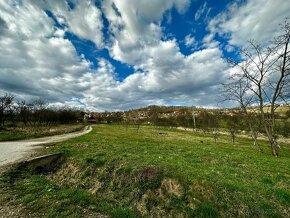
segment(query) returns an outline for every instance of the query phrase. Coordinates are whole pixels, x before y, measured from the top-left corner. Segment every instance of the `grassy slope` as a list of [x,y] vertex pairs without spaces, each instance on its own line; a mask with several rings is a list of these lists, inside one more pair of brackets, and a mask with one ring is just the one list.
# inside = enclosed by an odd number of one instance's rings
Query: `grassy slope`
[[[152,217],[190,217],[194,216],[209,217],[228,217],[245,216],[284,217],[290,214],[290,193],[290,145],[283,145],[282,156],[278,158],[271,157],[270,150],[263,154],[257,153],[248,139],[238,139],[235,145],[230,144],[230,137],[222,136],[215,145],[212,138],[194,133],[182,131],[149,127],[141,127],[138,133],[135,128],[126,128],[121,126],[99,125],[89,134],[51,147],[49,152],[64,151],[68,156],[68,160],[55,174],[43,176],[33,175],[27,175],[22,179],[16,181],[8,190],[18,196],[19,201],[27,205],[31,210],[41,212],[48,217],[87,216],[99,216],[103,214],[114,217],[133,217],[137,216]],[[266,142],[260,142],[266,147]]]
[[66,125],[62,124],[64,125],[46,126],[38,126],[32,127],[32,126],[20,128],[10,128],[6,130],[0,130],[0,142],[3,141],[9,141],[25,139],[42,137],[47,136],[62,134],[68,133],[80,130],[85,126],[82,124],[70,124]]

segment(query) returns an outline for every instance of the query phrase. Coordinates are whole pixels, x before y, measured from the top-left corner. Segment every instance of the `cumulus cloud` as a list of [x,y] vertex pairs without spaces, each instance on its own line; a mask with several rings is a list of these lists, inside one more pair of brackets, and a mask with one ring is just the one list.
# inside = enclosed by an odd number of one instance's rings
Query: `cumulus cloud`
[[[221,51],[217,48],[208,48],[185,57],[180,51],[179,46],[175,39],[162,41],[163,34],[161,24],[165,12],[175,7],[179,13],[184,13],[189,5],[189,0],[163,0],[150,2],[146,1],[119,1],[103,0],[100,10],[90,1],[76,1],[73,9],[69,8],[66,1],[40,1],[36,3],[31,1],[14,3],[1,2],[0,16],[1,20],[0,25],[6,28],[0,33],[5,36],[0,39],[0,63],[1,67],[0,80],[1,89],[21,96],[38,97],[46,98],[55,105],[60,105],[66,103],[74,106],[78,105],[96,110],[113,110],[144,106],[151,104],[165,104],[169,102],[181,102],[191,104],[201,102],[205,104],[206,100],[202,98],[216,88],[216,81],[222,79],[222,70],[225,66],[221,58]],[[114,66],[107,60],[103,58],[97,58],[98,66],[95,70],[91,68],[91,63],[82,56],[78,55],[72,43],[64,37],[66,31],[70,31],[81,38],[91,40],[100,48],[105,47],[109,50],[111,57],[134,67],[135,73],[130,75],[122,81],[118,81]],[[103,20],[101,14],[102,12],[109,22],[110,37],[107,44],[103,38]],[[52,19],[45,11],[50,11],[57,20],[64,28],[57,27]],[[193,43],[193,38],[188,38],[187,43]]]
[[273,36],[279,29],[279,24],[283,23],[284,19],[288,16],[289,17],[290,6],[289,1],[281,0],[249,0],[242,3],[235,3],[231,4],[225,12],[221,13],[216,17],[210,21],[208,26],[211,32],[219,34],[220,36],[228,38],[230,44],[239,46],[243,46],[249,40],[253,39],[258,41],[262,43],[266,43],[273,38]]
[[43,9],[51,12],[58,22],[60,24],[66,27],[68,31],[72,32],[74,34],[83,39],[90,40],[99,48],[105,47],[104,46],[103,26],[102,13],[99,8],[95,7],[94,1],[87,0],[77,1],[72,1],[74,5],[74,9],[71,9],[67,1],[61,0],[54,0],[46,1],[42,0],[37,2],[31,2],[31,5],[38,6],[40,10]]
[[74,47],[68,39],[64,39],[62,31],[54,28],[53,21],[48,17],[44,11],[32,4],[9,4],[1,2],[0,16],[5,23],[7,27],[2,38],[0,38],[0,47],[1,51],[0,56],[0,84],[1,89],[21,95],[25,94],[29,96],[48,98],[54,101],[61,101],[69,98],[72,96],[80,96],[85,87],[77,81],[89,70],[90,63],[77,55]]
[[[249,21],[253,19],[250,8],[257,5],[257,0],[250,0],[246,3],[241,5],[231,5],[229,9],[210,21],[208,27],[209,33],[202,40],[203,46],[188,55],[183,54],[175,37],[167,40],[161,22],[168,17],[168,12],[174,8],[181,14],[185,13],[190,4],[190,0],[121,0],[103,0],[96,6],[94,1],[73,1],[73,9],[65,0],[37,1],[0,1],[0,88],[2,92],[6,91],[14,93],[20,96],[39,97],[45,98],[56,105],[68,104],[74,106],[79,106],[95,110],[121,110],[156,104],[168,104],[172,102],[186,104],[215,106],[218,85],[225,78],[227,67],[222,58],[223,54],[220,46],[220,42],[215,39],[215,33],[228,38],[231,45],[241,44],[247,34],[261,34],[261,29],[257,28],[253,30],[253,24]],[[66,32],[70,32],[82,39],[89,40],[95,44],[97,49],[107,49],[111,58],[133,67],[134,73],[128,76],[123,81],[118,80],[115,67],[105,57],[96,57],[97,68],[83,55],[79,55],[71,41],[65,38]],[[196,41],[194,35],[187,35],[184,39],[185,46],[194,47]],[[248,23],[249,27],[239,32],[236,27],[237,24],[248,27],[244,22]],[[265,3],[265,9],[258,12],[260,17],[265,16],[263,10],[269,11],[269,5]],[[266,36],[279,19],[275,19],[265,33]],[[279,17],[281,13],[286,9],[280,9]],[[59,25],[55,25],[54,19],[56,19]],[[104,25],[105,19],[109,26]],[[226,49],[231,50],[230,44]],[[49,10],[53,17],[48,15]]]
[[102,6],[104,13],[110,24],[110,29],[112,33],[112,46],[109,48],[111,56],[120,61],[133,65],[142,63],[144,59],[147,59],[147,56],[143,50],[149,47],[154,47],[158,45],[163,34],[162,32],[161,23],[162,18],[165,12],[175,7],[180,13],[184,13],[188,7],[190,2],[187,0],[161,0],[155,1],[141,0],[137,2],[133,0],[116,1],[112,0],[105,0]]
[[[132,99],[134,102],[136,98],[142,96],[142,99],[146,99],[149,95],[151,99],[170,99],[175,97],[175,101],[183,95],[183,99],[187,98],[191,101],[197,100],[200,92],[210,88],[215,78],[222,78],[222,70],[225,66],[221,58],[222,54],[218,48],[206,49],[200,52],[194,53],[190,56],[184,56],[180,51],[176,40],[161,41],[163,34],[160,24],[164,13],[169,8],[175,5],[177,1],[156,1],[148,7],[148,1],[137,1],[140,3],[130,4],[130,1],[107,1],[103,6],[106,16],[110,22],[110,27],[114,35],[112,38],[112,47],[110,49],[111,56],[116,59],[134,66],[137,72],[127,78],[118,86],[118,91],[127,93],[127,99]],[[179,1],[179,12],[183,13],[188,6],[188,1]],[[194,36],[188,36],[185,41],[189,47],[194,45]],[[203,64],[198,63],[198,56],[202,56],[204,53],[209,54]],[[157,7],[160,10],[152,10]],[[137,71],[141,68],[141,72]]]

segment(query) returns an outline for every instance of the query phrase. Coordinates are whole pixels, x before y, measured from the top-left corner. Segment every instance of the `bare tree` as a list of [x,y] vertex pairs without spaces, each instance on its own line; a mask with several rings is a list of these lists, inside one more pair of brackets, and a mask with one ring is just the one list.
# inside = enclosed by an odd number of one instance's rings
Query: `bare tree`
[[282,34],[270,42],[270,46],[265,47],[253,41],[249,41],[249,47],[245,49],[240,49],[240,54],[243,59],[240,63],[229,59],[229,61],[236,72],[231,75],[230,79],[231,83],[223,84],[224,92],[228,94],[228,99],[237,101],[245,114],[256,114],[259,118],[268,138],[271,148],[273,156],[279,156],[280,147],[277,141],[277,135],[275,129],[275,112],[282,102],[288,103],[289,97],[290,58],[289,54],[290,26],[287,19],[282,27],[281,25]]
[[44,112],[47,106],[47,102],[43,99],[39,98],[39,99],[34,100],[31,104],[33,116],[34,121],[33,125],[35,126],[37,124],[41,124],[42,118],[42,117],[44,114]]
[[[227,60],[232,66],[236,67],[238,66],[242,73],[239,71],[233,74],[228,78],[228,82],[222,84],[222,96],[224,101],[234,101],[238,104],[248,126],[252,140],[253,140],[253,145],[257,147],[259,151],[263,152],[263,149],[259,145],[257,140],[259,128],[257,128],[257,124],[258,120],[256,119],[256,115],[257,111],[255,107],[251,107],[254,103],[254,96],[249,90],[250,81],[245,77],[244,72],[247,67],[248,63],[244,62],[242,63],[238,63],[232,60]],[[230,131],[231,136],[234,141],[233,136],[234,132]]]
[[21,119],[21,120],[25,126],[27,126],[30,120],[31,119],[29,119],[31,115],[32,105],[28,104],[27,104],[25,100],[24,100],[17,102],[18,108],[18,112]]
[[240,123],[239,122],[242,117],[241,118],[240,113],[235,113],[232,115],[230,115],[223,118],[226,120],[226,124],[228,128],[232,141],[232,144],[235,144],[236,137],[240,126],[239,127]]
[[7,116],[7,114],[11,109],[14,97],[14,96],[7,94],[3,95],[5,96],[0,96],[0,126],[4,126]]

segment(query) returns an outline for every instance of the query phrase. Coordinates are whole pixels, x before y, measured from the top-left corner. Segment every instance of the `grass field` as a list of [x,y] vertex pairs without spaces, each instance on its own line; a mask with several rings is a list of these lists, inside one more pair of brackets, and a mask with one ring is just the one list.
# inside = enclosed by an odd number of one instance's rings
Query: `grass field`
[[63,124],[62,125],[44,126],[33,126],[12,128],[8,128],[0,130],[0,141],[9,141],[25,139],[42,137],[68,133],[80,130],[84,127],[84,124],[71,124],[67,125]]
[[229,136],[221,136],[215,144],[212,137],[185,131],[147,126],[141,127],[138,132],[136,128],[114,125],[97,125],[90,134],[64,142],[53,145],[46,152],[65,152],[67,160],[55,173],[46,175],[33,175],[25,173],[12,182],[7,181],[8,175],[4,176],[1,184],[2,188],[16,197],[18,203],[25,205],[29,210],[45,217],[213,217],[289,217],[290,211],[290,144],[282,144],[281,158],[273,158],[266,142],[260,142],[265,149],[265,153],[258,153],[249,139],[238,138],[236,144],[232,145]]

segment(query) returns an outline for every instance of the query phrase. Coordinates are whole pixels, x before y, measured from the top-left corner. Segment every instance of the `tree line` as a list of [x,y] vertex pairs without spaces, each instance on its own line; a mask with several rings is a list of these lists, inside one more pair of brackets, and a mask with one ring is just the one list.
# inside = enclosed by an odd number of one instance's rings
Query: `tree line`
[[0,128],[9,127],[15,127],[20,124],[26,127],[27,126],[51,125],[60,124],[65,124],[79,122],[83,121],[84,112],[82,110],[70,108],[71,107],[54,108],[50,107],[46,101],[42,99],[37,99],[30,102],[23,100],[16,100],[14,96],[10,94],[5,94],[0,96]]
[[[149,108],[145,108],[123,112],[110,112],[99,113],[96,120],[98,122],[119,123],[129,125],[142,125],[146,124],[158,126],[173,127],[182,127],[194,129],[205,133],[209,133],[223,131],[229,132],[234,138],[240,132],[249,133],[251,136],[251,132],[248,127],[248,116],[251,116],[252,124],[252,131],[255,131],[256,136],[255,139],[257,139],[258,134],[265,134],[265,131],[257,115],[251,112],[246,116],[239,108],[233,109],[202,109],[204,108],[193,109],[189,107],[179,107],[178,113],[174,114],[174,108],[154,106],[150,106]],[[290,136],[290,107],[289,110],[285,109],[285,112],[275,113],[276,124],[277,128],[277,134],[282,135],[286,137]],[[140,116],[140,114],[145,114],[145,117]],[[170,114],[166,116],[165,114]]]

